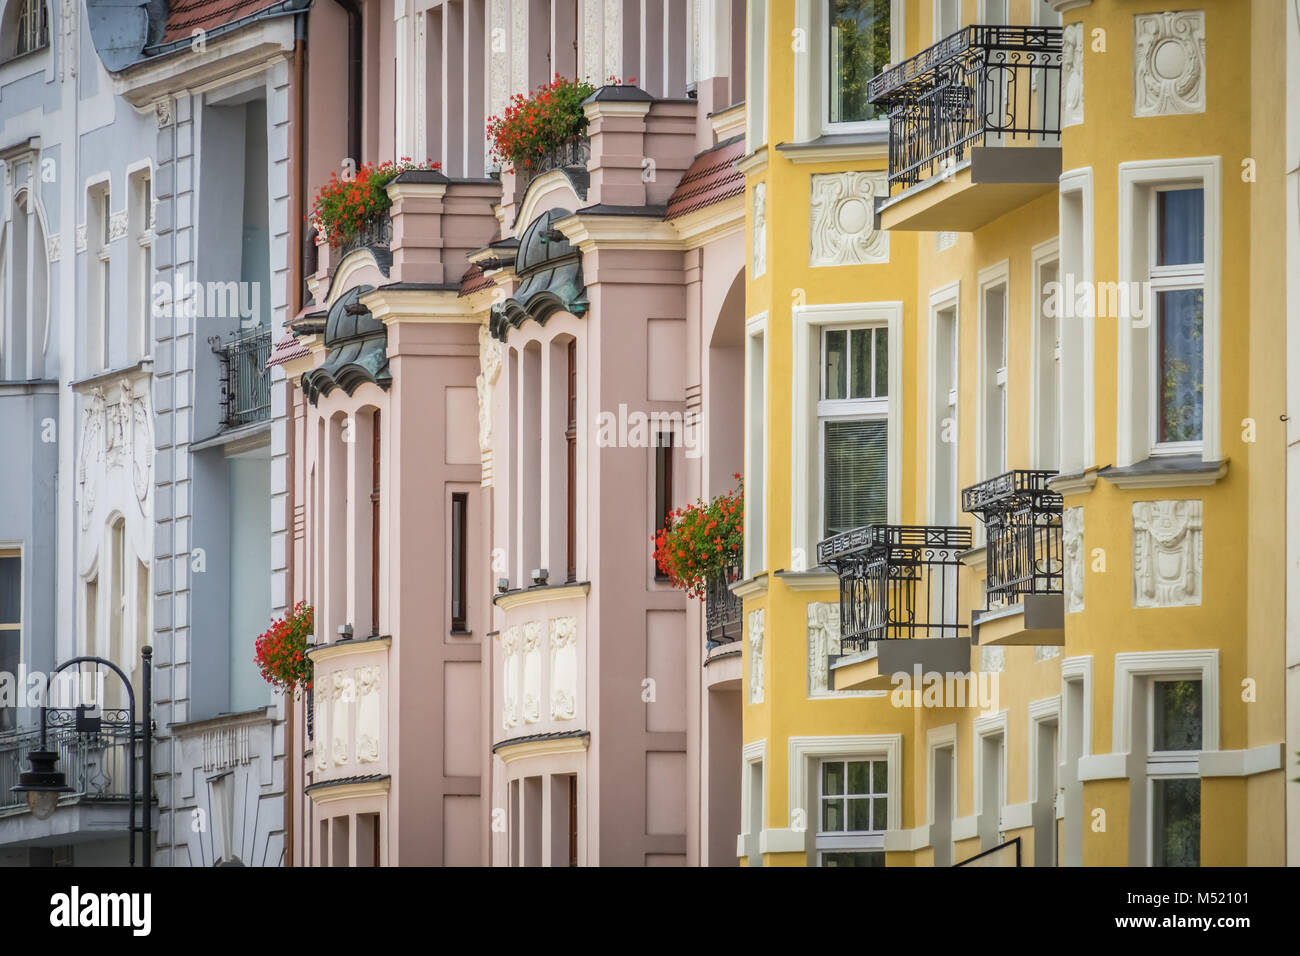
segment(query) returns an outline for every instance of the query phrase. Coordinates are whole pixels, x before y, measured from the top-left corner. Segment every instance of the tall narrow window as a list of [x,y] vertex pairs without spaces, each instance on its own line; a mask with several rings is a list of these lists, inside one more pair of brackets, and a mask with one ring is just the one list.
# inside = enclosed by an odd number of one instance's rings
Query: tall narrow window
[[568,775],[568,850],[569,866],[575,868],[578,864],[578,809],[577,774]]
[[1055,470],[1059,463],[1061,352],[1060,321],[1060,309],[1046,307],[1049,300],[1047,291],[1058,279],[1059,270],[1057,259],[1040,263],[1037,269],[1037,329],[1034,346],[1035,373],[1036,377],[1035,396],[1036,421],[1035,426],[1035,467]]
[[[733,78],[740,76],[743,69],[747,77],[746,108],[748,141],[747,152],[751,152],[766,142],[766,129],[767,55],[767,16],[768,0],[749,0],[748,21],[748,62],[733,69]],[[732,97],[733,101],[739,101],[741,97],[738,93]]]
[[888,412],[888,331],[886,326],[827,329],[822,334],[822,380],[818,414],[823,466],[822,522],[824,537],[865,525],[884,523],[887,514]]
[[90,266],[92,312],[91,320],[95,325],[90,342],[91,353],[89,357],[92,372],[110,368],[111,354],[111,340],[110,237],[111,233],[110,194],[106,185],[91,194],[93,229],[87,229],[93,238]]
[[935,21],[934,40],[937,41],[953,34],[960,28],[961,20],[960,8],[961,0],[935,0]]
[[984,735],[979,742],[982,749],[981,784],[981,808],[978,818],[978,830],[981,851],[992,849],[1000,843],[1001,811],[1005,798],[1003,783],[1005,746],[1003,733]]
[[833,125],[865,122],[882,118],[880,108],[867,101],[867,82],[883,70],[891,59],[890,16],[891,0],[828,0],[824,79],[827,92],[827,122]]
[[1032,732],[1037,733],[1037,761],[1036,798],[1032,810],[1032,820],[1034,835],[1034,866],[1056,866],[1058,857],[1058,831],[1056,815],[1056,806],[1058,790],[1058,722],[1045,720],[1034,723]]
[[576,340],[568,342],[566,359],[567,367],[567,424],[565,432],[566,448],[567,494],[566,552],[567,556],[566,581],[573,582],[577,577],[577,544],[576,535],[577,513],[577,375]]
[[1203,437],[1204,381],[1204,302],[1205,280],[1204,243],[1204,189],[1198,188],[1159,189],[1151,206],[1154,219],[1149,279],[1154,308],[1155,337],[1152,400],[1157,451],[1180,452],[1196,450]]
[[467,575],[468,493],[457,492],[452,494],[451,513],[451,613],[453,633],[467,633]]
[[[655,532],[666,529],[668,523],[668,513],[672,510],[673,466],[672,448],[674,440],[671,432],[657,434],[655,453]],[[656,566],[656,580],[666,580],[666,575]]]
[[370,495],[371,509],[371,560],[370,564],[371,588],[371,634],[377,636],[380,632],[380,511],[381,489],[381,414],[377,408],[373,413],[371,422],[372,442],[371,464],[372,490]]
[[[13,675],[5,679],[17,680],[22,653],[22,561],[20,551],[0,551],[0,675]],[[0,731],[10,731],[16,729],[16,707],[3,705],[0,709]]]
[[750,577],[766,568],[765,533],[765,476],[767,433],[765,418],[766,386],[765,331],[760,327],[749,332],[746,337],[746,355],[748,367],[745,383],[747,410],[746,426],[747,430],[745,472],[744,552],[746,564],[743,576]]
[[982,480],[1006,472],[1007,416],[1007,385],[1006,284],[1000,284],[984,289],[984,337],[982,363],[983,380],[982,411],[983,422],[982,437]]
[[885,865],[883,836],[888,826],[888,762],[882,759],[822,760],[819,769],[819,815],[816,842],[818,865],[826,867],[881,867]]
[[934,376],[932,398],[933,419],[931,423],[933,496],[931,519],[935,525],[951,525],[956,523],[958,507],[958,448],[957,444],[958,380],[958,328],[956,306],[952,305],[934,312]]
[[152,200],[150,173],[146,170],[133,175],[131,182],[130,235],[128,258],[130,269],[128,294],[129,306],[129,333],[130,359],[137,360],[150,353],[152,346]]
[[1200,865],[1201,783],[1198,773],[1198,756],[1202,746],[1202,680],[1156,680],[1151,681],[1149,723],[1150,729],[1147,767],[1151,812],[1150,861],[1153,866],[1195,867]]

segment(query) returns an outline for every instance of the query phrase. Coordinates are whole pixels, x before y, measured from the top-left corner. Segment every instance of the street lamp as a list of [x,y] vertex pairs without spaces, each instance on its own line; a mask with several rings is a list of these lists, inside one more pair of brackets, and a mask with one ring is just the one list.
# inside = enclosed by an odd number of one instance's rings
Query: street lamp
[[[114,663],[101,657],[89,656],[74,657],[55,668],[50,677],[48,692],[53,688],[55,676],[70,666],[86,663],[106,667],[115,672],[122,681],[128,697],[129,865],[135,866],[136,834],[143,833],[144,867],[151,866],[151,825],[152,737],[151,714],[152,692],[152,648],[147,645],[141,648],[143,688],[143,771],[144,785],[142,826],[136,823],[135,729],[136,723],[136,708],[134,691],[128,676]],[[55,811],[61,794],[75,791],[67,784],[65,775],[57,769],[58,752],[46,748],[47,706],[41,706],[40,747],[27,753],[31,771],[20,773],[18,785],[10,789],[13,793],[25,795],[28,808],[37,820],[47,820]],[[78,725],[82,722],[84,708],[78,707]],[[98,730],[99,718],[94,718],[95,730]]]

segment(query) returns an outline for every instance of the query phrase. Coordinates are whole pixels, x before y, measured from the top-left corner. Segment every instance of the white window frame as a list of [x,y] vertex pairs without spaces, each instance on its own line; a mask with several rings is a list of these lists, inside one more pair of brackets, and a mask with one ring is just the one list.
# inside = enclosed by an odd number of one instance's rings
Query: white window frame
[[825,326],[848,327],[874,325],[887,325],[891,384],[887,417],[888,464],[887,469],[887,523],[898,523],[901,510],[901,459],[900,448],[903,406],[902,389],[896,385],[902,366],[903,306],[902,301],[797,306],[792,309],[793,355],[792,393],[793,453],[791,532],[791,567],[813,568],[819,531],[822,526],[820,437],[812,438],[818,428],[817,407],[820,398],[821,328]]
[[[1148,213],[1148,283],[1144,306],[1150,332],[1148,379],[1152,386],[1148,388],[1148,425],[1151,443],[1151,455],[1187,455],[1201,452],[1202,441],[1160,442],[1160,398],[1162,375],[1162,363],[1158,348],[1160,337],[1156,304],[1159,294],[1165,292],[1201,290],[1204,295],[1206,270],[1204,262],[1166,266],[1157,266],[1159,225],[1158,219],[1159,193],[1199,187],[1200,183],[1165,183],[1152,186],[1149,200],[1146,204]],[[1204,350],[1203,338],[1202,381],[1210,356]],[[1203,399],[1202,410],[1202,435],[1205,427]]]
[[[14,623],[0,622],[0,634],[16,631],[18,635],[17,662],[20,670],[24,659],[23,633],[26,611],[25,607],[27,563],[21,543],[9,544],[0,542],[0,558],[17,558],[19,562],[19,596],[18,622]],[[9,729],[16,730],[18,726],[18,711],[12,707],[6,707],[13,719],[13,726]],[[25,688],[15,685],[15,690],[21,705],[25,696]],[[13,680],[18,681],[18,674],[14,673]]]
[[[1057,275],[1056,282],[1061,283],[1059,239],[1055,237],[1034,246],[1031,252],[1031,297],[1033,321],[1031,331],[1031,363],[1030,454],[1032,467],[1056,470],[1061,462],[1060,450],[1062,395],[1062,326],[1064,321],[1059,309],[1055,317],[1047,317],[1042,310],[1045,285],[1042,280],[1043,269],[1055,263]],[[1046,331],[1044,324],[1054,320],[1056,333],[1053,354],[1055,367],[1056,419],[1054,430],[1057,448],[1046,448],[1043,439],[1045,386],[1042,380],[1043,367],[1042,338]]]
[[[1083,806],[1082,799],[1083,785],[1079,762],[1091,755],[1093,668],[1093,659],[1091,654],[1066,658],[1061,661],[1061,678],[1060,711],[1058,727],[1058,758],[1059,762],[1058,785],[1062,788],[1061,814],[1067,821],[1057,865],[1082,866]],[[1077,682],[1079,686],[1080,703],[1079,727],[1080,751],[1074,767],[1069,764],[1069,742],[1074,733],[1069,702],[1070,687]]]
[[[765,738],[742,745],[741,781],[741,807],[740,832],[737,837],[737,859],[761,859],[760,848],[766,809],[766,785],[767,747]],[[753,820],[751,809],[753,798],[753,779],[755,766],[762,777],[759,798],[763,801],[759,820]]]
[[[1027,804],[1031,809],[1031,825],[1033,810],[1045,795],[1039,794],[1038,779],[1042,757],[1039,748],[1039,733],[1043,724],[1054,726],[1056,738],[1056,757],[1053,767],[1053,774],[1056,786],[1051,796],[1053,828],[1053,856],[1056,865],[1060,866],[1062,854],[1057,852],[1056,841],[1056,821],[1064,817],[1063,780],[1061,763],[1063,739],[1063,725],[1061,717],[1061,694],[1031,701],[1028,706],[1029,725],[1028,748]],[[1038,857],[1037,832],[1035,832],[1035,857]]]
[[976,717],[973,722],[972,782],[973,794],[973,817],[976,828],[976,835],[983,837],[978,828],[984,811],[983,798],[985,768],[983,758],[985,738],[999,737],[1001,752],[998,786],[999,790],[999,805],[997,809],[996,825],[998,841],[991,846],[985,847],[981,838],[981,853],[1002,843],[1003,832],[1003,816],[1008,800],[1007,776],[1008,772],[1008,721],[1006,709],[995,713]]
[[[960,331],[960,279],[931,291],[929,295],[929,368],[928,373],[930,409],[927,424],[927,510],[931,523],[938,523],[937,453],[941,440],[937,427],[940,416],[936,404],[947,409],[953,420],[954,439],[952,449],[953,486],[958,500],[953,503],[955,516],[960,516]],[[952,355],[940,356],[938,352],[938,338],[940,315],[950,309],[952,313],[953,332]],[[941,364],[951,364],[950,374],[951,385],[946,396],[937,393],[937,385]]]
[[[888,824],[881,845],[882,851],[890,833],[901,829],[902,781],[901,776],[902,734],[879,734],[874,735],[810,736],[792,736],[788,738],[788,807],[793,821],[801,811],[805,825],[803,830],[786,830],[781,834],[790,836],[779,843],[782,848],[804,849],[811,863],[817,861],[816,832],[820,827],[820,820],[812,821],[811,814],[820,812],[820,806],[811,808],[807,805],[810,799],[816,799],[810,774],[819,773],[821,758],[887,760],[887,785],[890,796],[887,805]],[[815,791],[820,794],[820,781]]]
[[[888,791],[888,758],[878,755],[836,755],[817,758],[817,799],[815,829],[816,862],[818,866],[824,865],[824,855],[828,852],[885,852],[885,829],[823,831],[822,805],[826,799],[843,796],[847,815],[847,802],[850,797],[858,797],[871,800],[884,796],[886,800],[886,815],[888,815],[888,806],[893,797]],[[847,775],[847,764],[851,762],[867,762],[870,767],[868,774],[868,785],[873,789],[867,794],[848,794]],[[824,769],[826,764],[843,764],[847,791],[842,795],[824,794]],[[883,762],[886,766],[886,792],[877,794],[874,789],[875,764]],[[874,819],[874,805],[870,811]]]
[[[750,578],[766,569],[767,525],[766,502],[768,433],[766,416],[768,392],[767,315],[766,311],[747,320],[745,330],[745,452],[744,577]],[[763,373],[761,383],[756,383],[753,369],[759,353],[762,358]]]
[[[1201,680],[1200,672],[1183,673],[1151,675],[1145,677],[1146,736],[1145,749],[1146,764],[1145,768],[1146,838],[1146,866],[1154,866],[1155,821],[1154,816],[1155,780],[1200,779],[1199,759],[1200,751],[1155,751],[1154,731],[1154,686],[1158,681]],[[1202,681],[1202,735],[1204,730],[1205,685]]]
[[[1095,463],[1095,315],[1091,313],[1081,316],[1075,315],[1062,324],[1060,332],[1062,342],[1059,470],[1064,474],[1079,473]],[[1074,292],[1070,283],[1092,285],[1094,272],[1093,172],[1090,166],[1065,171],[1060,178],[1059,218],[1058,279],[1063,285],[1062,299]]]
[[[1005,259],[980,271],[978,277],[979,340],[978,344],[976,433],[978,473],[977,480],[983,481],[1005,472],[1010,462],[1009,444],[1010,430],[1009,376],[1011,337],[1010,323],[1011,303],[1009,272],[1009,260]],[[990,457],[989,434],[992,423],[989,414],[987,389],[990,383],[985,369],[988,344],[988,325],[987,294],[1000,286],[1003,298],[1002,366],[996,370],[996,384],[1002,394],[1002,462],[993,462]]]
[[[769,0],[748,0],[746,30],[746,154],[751,153],[767,143],[768,70]],[[756,55],[756,47],[760,47],[761,59]],[[755,65],[759,68],[756,76]]]
[[152,161],[145,160],[130,165],[126,171],[128,190],[127,204],[130,244],[128,251],[130,270],[128,281],[128,300],[130,307],[128,326],[129,358],[133,360],[150,356],[152,348],[153,328],[152,292],[154,223],[152,210],[153,184]]
[[[933,42],[937,43],[952,34],[943,32],[942,25],[942,10],[945,0],[933,0],[931,9],[932,17],[931,21]],[[962,29],[963,21],[961,8],[962,0],[951,0],[957,4],[957,22],[956,31]]]
[[[887,131],[889,122],[885,119],[848,123],[829,124],[829,82],[828,61],[829,33],[827,27],[827,0],[796,0],[795,16],[796,30],[802,31],[804,50],[795,50],[794,105],[794,142],[808,142],[823,135],[850,134]],[[905,58],[905,0],[890,0],[891,66]]]
[[[823,397],[826,393],[826,342],[828,333],[842,331],[846,333],[845,349],[850,365],[846,369],[846,388],[851,389],[853,371],[851,364],[851,340],[853,331],[866,331],[871,333],[871,391],[875,392],[875,329],[888,327],[885,323],[876,322],[868,324],[836,325],[830,324],[820,327],[819,366],[820,378],[818,387],[817,422],[819,474],[818,495],[819,502],[818,523],[818,534],[825,534],[825,499],[824,490],[825,468],[825,426],[830,422],[884,421],[888,430],[889,396],[860,399],[827,399]],[[890,448],[887,444],[887,471]],[[892,370],[886,375],[892,381]]]
[[1156,344],[1152,288],[1144,298],[1144,312],[1140,324],[1128,319],[1119,320],[1117,350],[1118,382],[1116,466],[1129,466],[1158,454],[1199,454],[1203,462],[1218,462],[1222,456],[1220,347],[1221,335],[1221,156],[1125,162],[1119,165],[1118,281],[1123,289],[1151,279],[1154,248],[1153,232],[1155,195],[1162,187],[1201,187],[1204,192],[1203,368],[1202,441],[1178,446],[1158,444],[1153,410],[1158,383],[1152,378]]
[[949,862],[955,862],[955,849],[958,812],[959,750],[957,725],[952,723],[939,727],[928,729],[926,733],[927,826],[926,841],[934,850],[934,827],[937,822],[936,803],[935,757],[938,750],[951,749],[952,770],[949,795],[951,818],[949,822]]

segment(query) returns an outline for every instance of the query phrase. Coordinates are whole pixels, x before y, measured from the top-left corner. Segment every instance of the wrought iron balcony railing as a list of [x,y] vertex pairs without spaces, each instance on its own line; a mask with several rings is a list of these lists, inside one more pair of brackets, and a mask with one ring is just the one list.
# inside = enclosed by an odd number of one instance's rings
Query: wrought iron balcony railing
[[1014,604],[1028,594],[1062,594],[1063,581],[1062,497],[1048,488],[1048,482],[1058,473],[1048,470],[1014,470],[962,490],[962,510],[977,516],[986,527],[986,601],[989,608]]
[[[132,728],[125,710],[107,710],[103,712],[97,730],[79,731],[71,716],[74,711],[50,709],[47,713],[50,724],[46,733],[46,747],[58,753],[58,769],[64,773],[75,797],[82,800],[127,801],[130,793],[130,745],[133,728],[136,741],[136,762],[142,761],[142,728],[138,725]],[[0,736],[0,811],[26,805],[25,797],[13,793],[11,788],[19,784],[19,775],[28,769],[28,752],[40,748],[40,733],[34,729]],[[69,719],[60,725],[62,716]]]
[[209,339],[210,345],[221,360],[223,396],[222,427],[228,429],[268,419],[270,411],[270,374],[267,367],[271,349],[271,333],[269,328],[259,326],[238,332],[224,339],[218,338]]
[[539,176],[548,171],[570,167],[580,167],[585,170],[590,158],[590,140],[585,134],[564,140],[544,152],[523,169],[517,170],[519,177],[526,185]]
[[972,533],[969,528],[942,526],[904,526],[884,525],[858,528],[821,541],[817,548],[818,562],[834,569],[841,581],[841,645],[863,650],[868,642],[902,638],[957,638],[968,636],[969,626],[959,619],[959,554],[971,548]]
[[373,248],[387,249],[391,245],[393,232],[392,218],[390,214],[384,213],[367,222],[356,235],[341,245],[336,252],[331,254],[331,263],[334,268],[345,257],[352,252],[364,248]]
[[887,108],[889,119],[889,187],[905,187],[949,173],[969,156],[972,146],[1060,146],[1060,83],[1063,44],[1061,27],[971,25],[951,35],[913,57],[877,75],[868,84],[868,100]]
[[738,640],[741,634],[742,610],[742,599],[731,591],[730,586],[740,579],[740,569],[732,565],[710,581],[706,592],[705,609],[706,649]]

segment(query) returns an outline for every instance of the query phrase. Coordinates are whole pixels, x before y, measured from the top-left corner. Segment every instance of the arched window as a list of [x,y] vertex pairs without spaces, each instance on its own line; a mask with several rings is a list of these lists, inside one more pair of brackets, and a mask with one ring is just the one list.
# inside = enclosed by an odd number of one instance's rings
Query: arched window
[[48,327],[48,286],[49,270],[45,238],[35,201],[30,191],[22,190],[14,197],[12,218],[0,235],[0,378],[19,380],[44,377],[44,360]]
[[45,0],[11,0],[4,17],[3,24],[4,48],[0,52],[0,59],[8,59],[43,49],[49,45],[49,15]]

